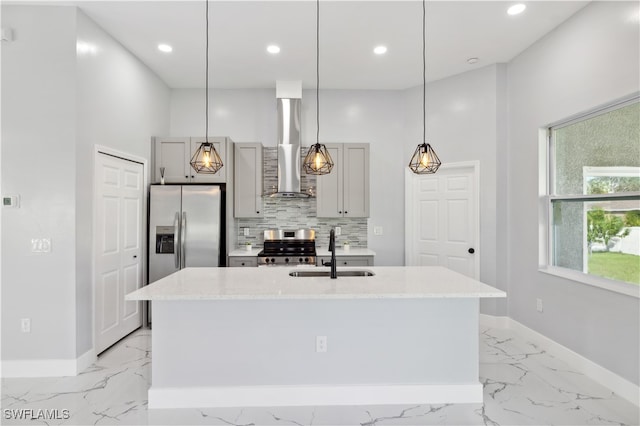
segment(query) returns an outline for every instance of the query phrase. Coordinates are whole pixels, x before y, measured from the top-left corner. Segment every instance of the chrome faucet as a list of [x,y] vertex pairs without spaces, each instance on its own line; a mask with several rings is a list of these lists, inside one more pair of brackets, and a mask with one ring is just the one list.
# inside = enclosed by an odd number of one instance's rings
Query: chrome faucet
[[331,253],[331,262],[323,262],[323,266],[330,266],[331,269],[330,276],[331,279],[337,279],[337,266],[335,250],[335,230],[331,228],[330,233],[329,247],[328,248]]

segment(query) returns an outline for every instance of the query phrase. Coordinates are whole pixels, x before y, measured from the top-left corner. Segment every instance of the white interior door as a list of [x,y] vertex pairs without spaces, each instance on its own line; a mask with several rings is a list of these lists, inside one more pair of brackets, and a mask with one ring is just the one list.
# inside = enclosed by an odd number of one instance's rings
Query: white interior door
[[100,353],[134,330],[142,325],[141,302],[124,301],[125,295],[141,287],[142,283],[142,244],[143,204],[143,165],[138,163],[99,153],[96,157],[95,180],[96,185],[95,206],[96,213],[95,234],[95,316],[94,320],[96,353]]
[[416,175],[407,171],[406,218],[405,263],[409,266],[442,266],[474,278],[479,278],[479,216],[477,186],[477,168],[475,164],[458,164],[442,165],[436,174],[424,175]]

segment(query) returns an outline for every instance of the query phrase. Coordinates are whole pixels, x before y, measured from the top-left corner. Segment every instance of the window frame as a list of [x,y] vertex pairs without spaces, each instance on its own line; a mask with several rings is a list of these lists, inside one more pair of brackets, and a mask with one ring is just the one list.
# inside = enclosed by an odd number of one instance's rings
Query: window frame
[[640,299],[640,286],[633,284],[594,275],[563,267],[553,265],[553,201],[584,201],[608,199],[615,200],[636,199],[640,196],[640,192],[615,193],[611,194],[593,194],[559,195],[555,193],[555,141],[552,135],[553,131],[606,113],[636,103],[640,103],[640,92],[597,108],[578,114],[563,120],[549,124],[539,129],[539,151],[538,155],[539,179],[539,272],[571,280],[580,283],[635,297]]

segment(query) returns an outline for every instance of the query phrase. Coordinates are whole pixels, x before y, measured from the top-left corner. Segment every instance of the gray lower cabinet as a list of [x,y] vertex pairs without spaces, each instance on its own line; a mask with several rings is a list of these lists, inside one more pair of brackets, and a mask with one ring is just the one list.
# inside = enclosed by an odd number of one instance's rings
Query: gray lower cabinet
[[257,260],[257,256],[229,256],[229,267],[258,267]]
[[[374,256],[336,256],[337,267],[344,266],[348,266],[352,267],[359,266],[374,266]],[[316,258],[316,266],[322,266],[323,264],[331,261],[331,256],[321,256]]]

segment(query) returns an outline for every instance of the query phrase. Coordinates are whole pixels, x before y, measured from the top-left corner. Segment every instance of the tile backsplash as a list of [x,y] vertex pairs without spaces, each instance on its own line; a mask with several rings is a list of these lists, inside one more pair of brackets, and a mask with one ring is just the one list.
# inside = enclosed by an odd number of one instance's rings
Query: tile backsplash
[[[240,218],[235,220],[235,229],[239,247],[243,247],[246,242],[251,242],[257,247],[263,247],[263,231],[267,229],[282,229],[293,230],[303,228],[310,228],[316,230],[316,246],[325,248],[328,246],[329,234],[330,229],[337,226],[341,228],[341,235],[336,237],[339,247],[345,241],[349,241],[352,247],[367,247],[368,218],[316,218],[316,198],[271,198],[267,195],[273,193],[277,187],[277,147],[264,147],[263,152],[263,171],[264,193],[268,194],[263,198],[263,210],[264,216],[260,218]],[[301,191],[315,193],[316,177],[302,173],[301,178]],[[303,147],[301,151],[302,160],[306,154],[307,148]],[[244,228],[249,228],[250,236],[244,236]]]

